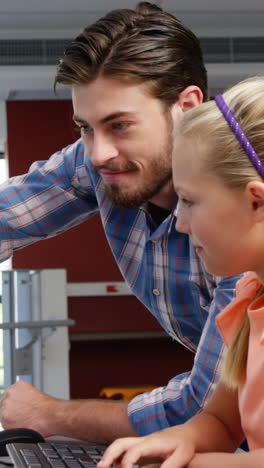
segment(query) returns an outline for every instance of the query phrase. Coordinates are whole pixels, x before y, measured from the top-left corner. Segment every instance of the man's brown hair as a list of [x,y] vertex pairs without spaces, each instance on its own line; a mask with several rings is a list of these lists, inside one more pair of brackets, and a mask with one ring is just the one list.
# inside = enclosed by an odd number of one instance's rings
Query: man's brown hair
[[60,61],[55,79],[55,86],[59,83],[67,85],[88,84],[100,76],[113,77],[131,83],[146,83],[152,96],[161,100],[166,106],[170,106],[178,99],[179,93],[189,85],[196,85],[202,90],[205,100],[207,96],[207,76],[199,40],[188,28],[172,15],[164,11],[156,5],[146,2],[141,2],[133,9],[125,9],[113,10],[93,24],[86,27],[66,49],[64,55]]

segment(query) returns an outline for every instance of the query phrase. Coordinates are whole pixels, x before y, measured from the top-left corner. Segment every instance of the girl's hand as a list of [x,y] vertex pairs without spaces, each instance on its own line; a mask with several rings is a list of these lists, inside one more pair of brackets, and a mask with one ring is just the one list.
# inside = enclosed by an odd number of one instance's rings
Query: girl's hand
[[124,468],[130,468],[135,464],[146,465],[156,463],[162,464],[162,468],[182,468],[186,466],[194,456],[195,450],[195,446],[186,435],[184,430],[177,427],[173,427],[163,431],[143,437],[135,437],[118,439],[109,446],[97,466],[99,468],[109,468],[114,462],[116,466]]

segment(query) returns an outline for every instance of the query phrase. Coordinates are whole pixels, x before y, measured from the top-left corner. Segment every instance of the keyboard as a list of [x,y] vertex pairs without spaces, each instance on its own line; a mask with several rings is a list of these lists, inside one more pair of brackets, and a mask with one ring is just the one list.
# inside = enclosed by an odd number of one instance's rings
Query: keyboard
[[95,444],[90,444],[82,442],[62,442],[53,440],[55,441],[35,443],[14,443],[8,444],[6,448],[15,467],[22,468],[38,468],[42,467],[49,468],[94,468],[101,458],[106,447],[107,446]]

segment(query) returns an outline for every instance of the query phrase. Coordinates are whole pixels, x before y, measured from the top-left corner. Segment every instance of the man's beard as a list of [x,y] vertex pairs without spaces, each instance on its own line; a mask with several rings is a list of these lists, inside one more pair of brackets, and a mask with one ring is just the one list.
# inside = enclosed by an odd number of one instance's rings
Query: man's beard
[[114,205],[121,207],[132,209],[136,209],[159,193],[164,186],[172,179],[172,168],[171,164],[172,148],[172,135],[170,130],[167,134],[166,139],[160,151],[154,157],[150,158],[146,174],[142,175],[142,180],[140,185],[136,186],[133,192],[133,187],[129,190],[125,190],[120,187],[119,184],[107,184],[105,187],[107,196]]

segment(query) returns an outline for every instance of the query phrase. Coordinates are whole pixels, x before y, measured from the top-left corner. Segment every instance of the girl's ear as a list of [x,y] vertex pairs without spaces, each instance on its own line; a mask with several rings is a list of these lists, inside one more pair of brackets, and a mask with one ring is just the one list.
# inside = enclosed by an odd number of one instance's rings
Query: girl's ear
[[264,220],[264,182],[258,181],[251,181],[253,182],[249,182],[246,188],[246,191],[248,195],[253,217],[254,217],[255,222],[263,222]]

